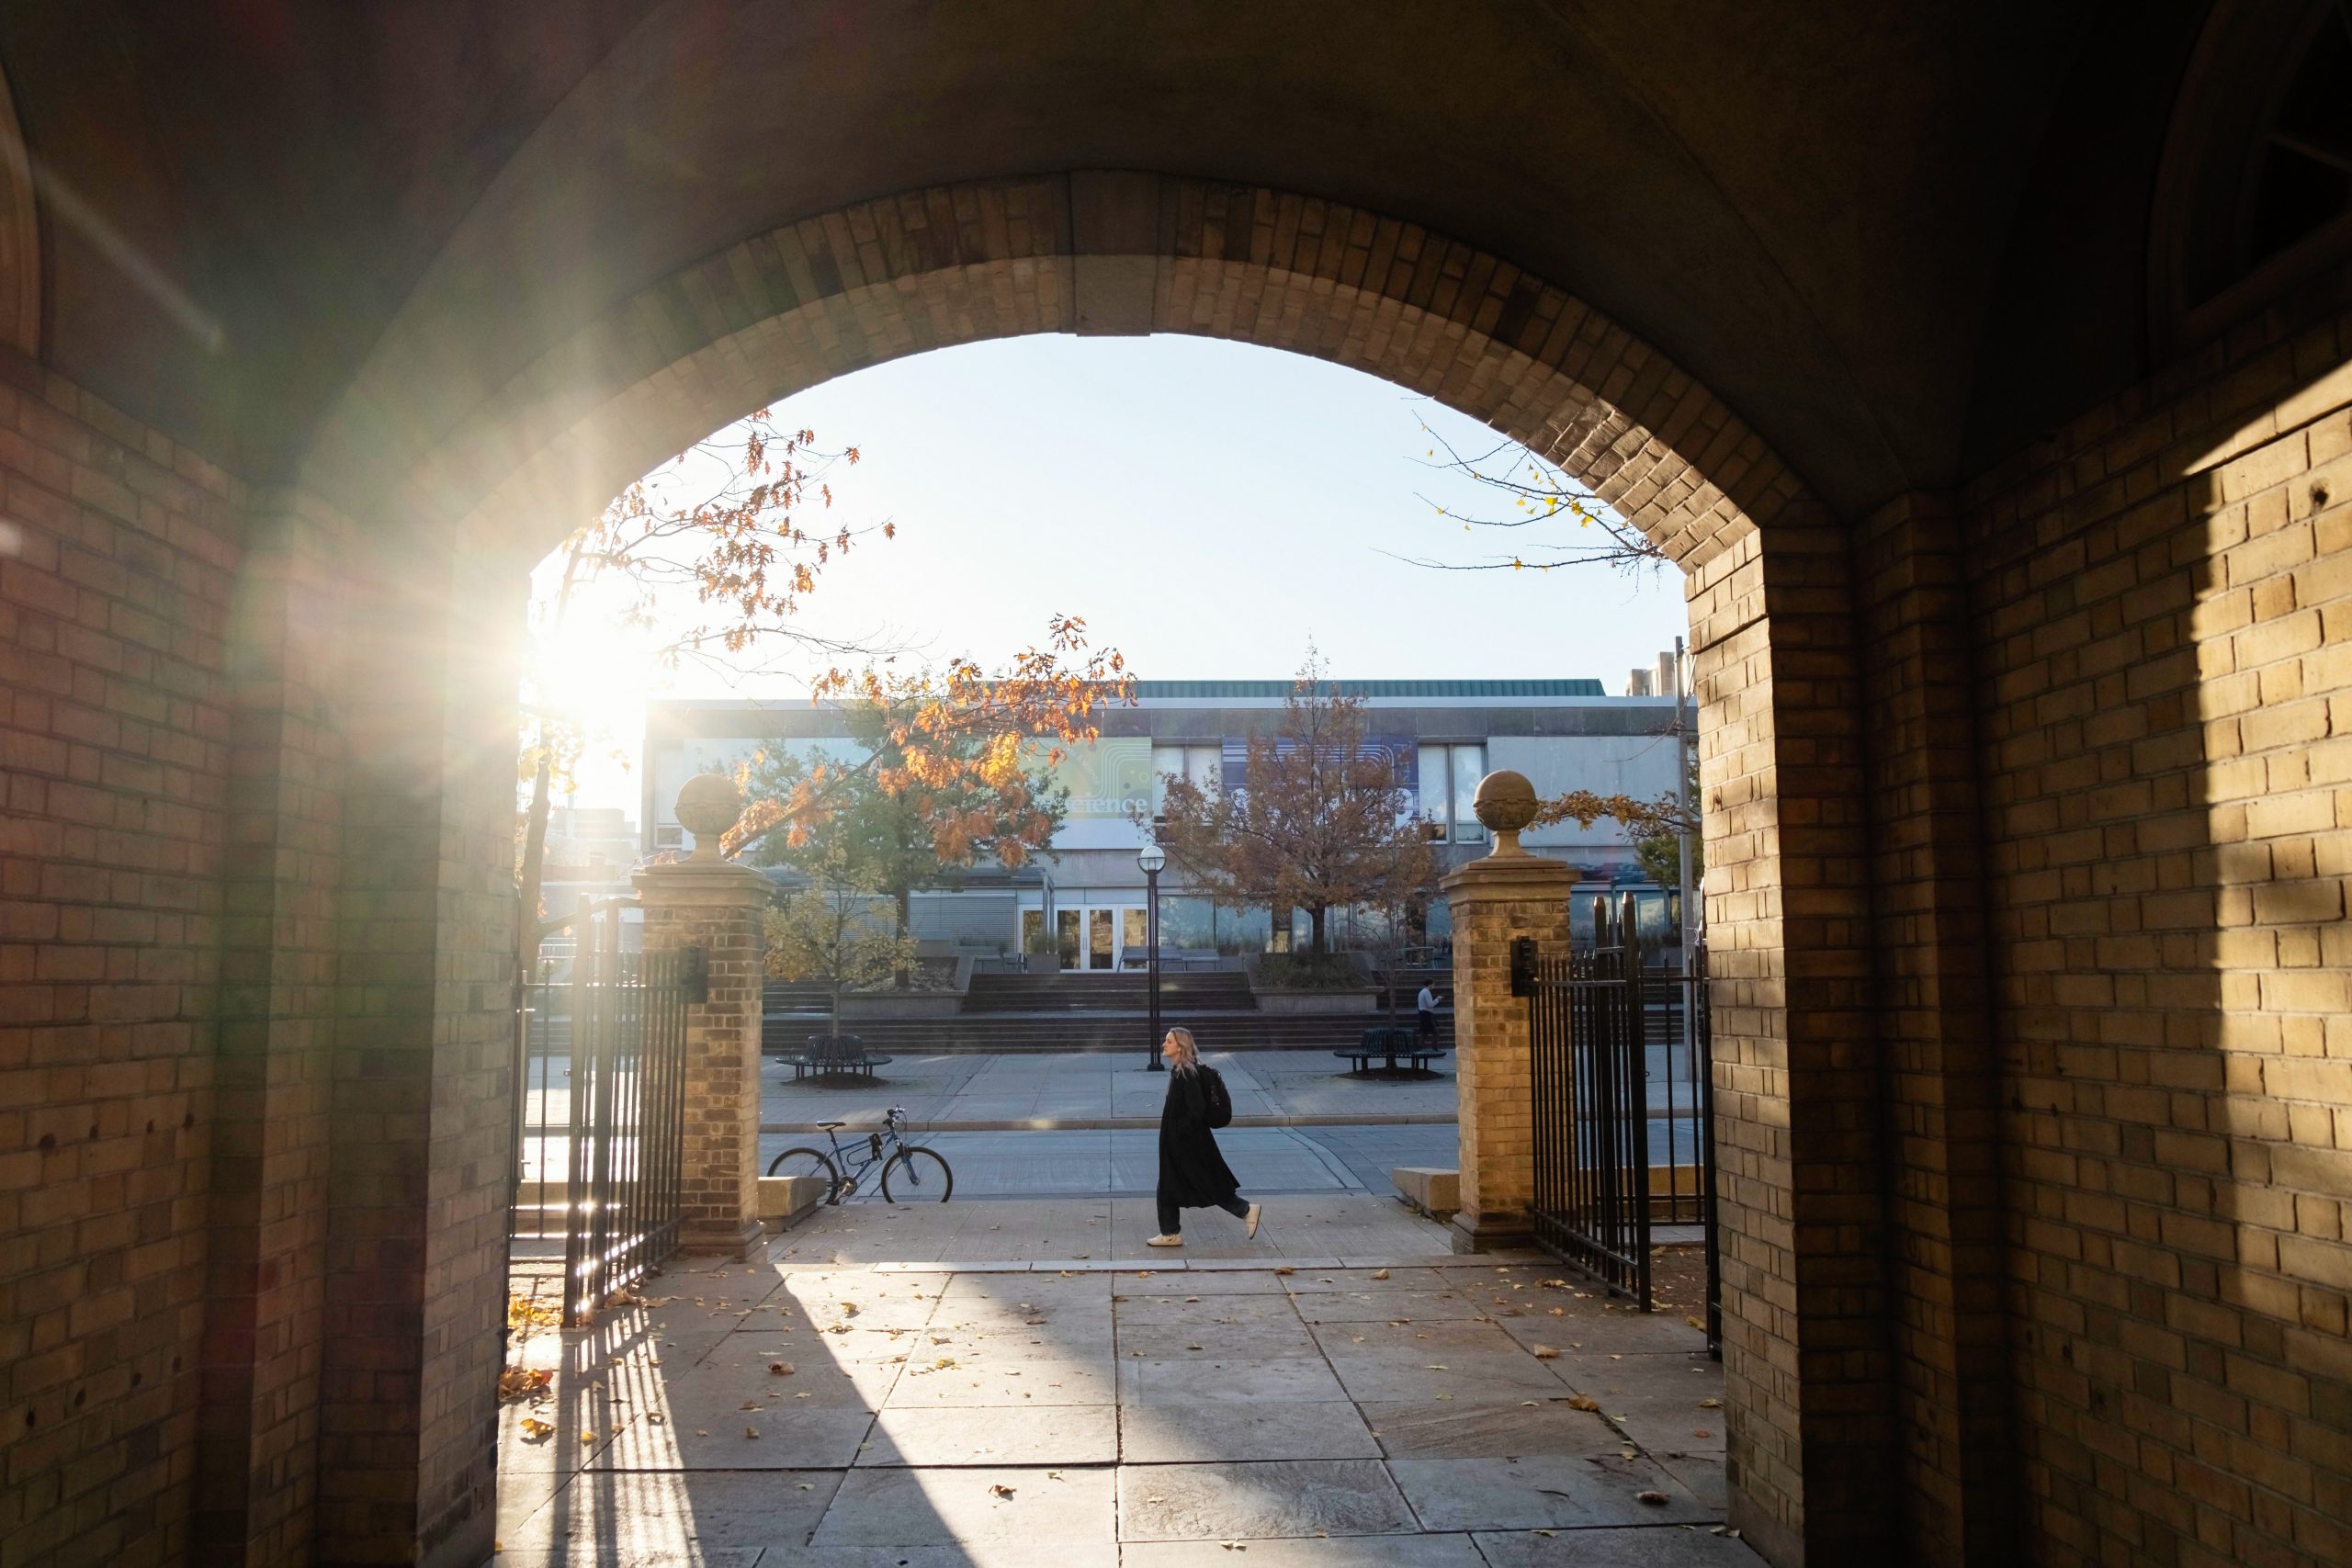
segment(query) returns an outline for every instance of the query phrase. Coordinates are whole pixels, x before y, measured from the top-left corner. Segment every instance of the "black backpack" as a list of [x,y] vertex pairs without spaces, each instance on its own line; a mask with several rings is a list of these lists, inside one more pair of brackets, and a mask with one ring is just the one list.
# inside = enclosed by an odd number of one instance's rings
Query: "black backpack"
[[1229,1093],[1219,1073],[1212,1067],[1203,1065],[1196,1067],[1202,1078],[1206,1107],[1206,1123],[1211,1128],[1223,1128],[1230,1125],[1233,1116],[1233,1107]]

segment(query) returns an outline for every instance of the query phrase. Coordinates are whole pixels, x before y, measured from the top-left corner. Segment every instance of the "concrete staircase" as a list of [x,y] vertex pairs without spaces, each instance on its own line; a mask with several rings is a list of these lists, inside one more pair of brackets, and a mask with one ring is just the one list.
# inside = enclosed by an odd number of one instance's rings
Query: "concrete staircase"
[[[1047,975],[975,974],[963,1003],[964,1014],[1088,1013],[1148,1010],[1148,975],[1123,972],[1104,974],[1063,973]],[[1162,973],[1160,989],[1162,1012],[1255,1011],[1258,1004],[1247,976],[1238,971],[1180,971]]]

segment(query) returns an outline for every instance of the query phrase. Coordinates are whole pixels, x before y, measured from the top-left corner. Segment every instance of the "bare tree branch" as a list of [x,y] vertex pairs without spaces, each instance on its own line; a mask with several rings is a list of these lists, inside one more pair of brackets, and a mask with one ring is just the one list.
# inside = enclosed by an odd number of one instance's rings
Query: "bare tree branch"
[[1667,565],[1668,557],[1647,536],[1599,501],[1592,491],[1522,443],[1505,441],[1486,451],[1465,456],[1424,420],[1420,428],[1430,443],[1422,466],[1476,486],[1488,502],[1466,508],[1443,504],[1424,494],[1419,497],[1436,513],[1474,535],[1481,530],[1531,535],[1530,541],[1510,553],[1470,562],[1421,555],[1394,557],[1425,569],[1463,571],[1548,570],[1565,567],[1599,565],[1635,574]]

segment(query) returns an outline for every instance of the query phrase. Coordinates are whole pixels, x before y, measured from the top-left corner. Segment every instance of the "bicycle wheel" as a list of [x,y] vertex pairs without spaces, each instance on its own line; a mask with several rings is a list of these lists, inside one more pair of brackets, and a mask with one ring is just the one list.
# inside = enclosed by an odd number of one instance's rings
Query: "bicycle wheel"
[[952,1193],[953,1173],[944,1158],[929,1148],[909,1146],[899,1151],[884,1167],[880,1179],[884,1199],[889,1202],[946,1201]]
[[823,1181],[824,1201],[837,1204],[841,1199],[841,1179],[834,1163],[827,1154],[810,1147],[799,1146],[783,1151],[766,1168],[770,1178],[791,1177],[820,1179]]

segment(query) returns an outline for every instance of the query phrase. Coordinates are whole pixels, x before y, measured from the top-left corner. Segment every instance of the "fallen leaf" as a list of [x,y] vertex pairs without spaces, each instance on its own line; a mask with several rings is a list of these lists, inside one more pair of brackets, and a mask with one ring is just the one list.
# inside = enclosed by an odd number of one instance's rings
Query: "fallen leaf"
[[1597,1413],[1600,1409],[1598,1402],[1589,1396],[1577,1395],[1571,1397],[1567,1402],[1571,1408],[1581,1411]]
[[1698,1402],[1698,1407],[1703,1409],[1713,1409],[1721,1408],[1724,1403],[1720,1398],[1708,1397]]
[[795,1375],[796,1370],[792,1363],[779,1360],[771,1362],[768,1369],[771,1374],[788,1377]]
[[1272,1272],[1278,1276],[1289,1276],[1295,1274],[1295,1269],[1287,1266],[1282,1266],[1275,1269]]
[[1653,1490],[1645,1490],[1636,1493],[1635,1497],[1636,1501],[1652,1506],[1665,1506],[1671,1501],[1666,1494]]
[[498,1380],[498,1392],[501,1398],[511,1401],[529,1397],[548,1389],[553,1376],[550,1371],[521,1368],[509,1368],[501,1373]]
[[1561,1352],[1555,1348],[1540,1344],[1531,1346],[1531,1355],[1541,1361],[1558,1359]]
[[1390,1278],[1390,1272],[1388,1269],[1383,1268],[1374,1272],[1370,1278],[1375,1280],[1385,1280]]
[[579,1436],[578,1440],[584,1445],[593,1445],[597,1439],[594,1433],[583,1430]]
[[998,1498],[1010,1499],[1014,1495],[1014,1488],[1000,1483],[989,1486],[989,1492]]
[[745,1438],[758,1438],[760,1434],[757,1428],[747,1426],[744,1430]]
[[532,1417],[525,1417],[520,1424],[526,1440],[535,1441],[543,1441],[556,1430],[553,1424]]

